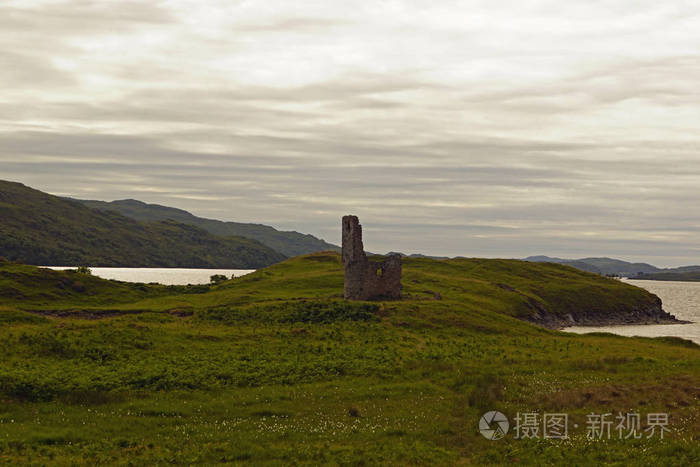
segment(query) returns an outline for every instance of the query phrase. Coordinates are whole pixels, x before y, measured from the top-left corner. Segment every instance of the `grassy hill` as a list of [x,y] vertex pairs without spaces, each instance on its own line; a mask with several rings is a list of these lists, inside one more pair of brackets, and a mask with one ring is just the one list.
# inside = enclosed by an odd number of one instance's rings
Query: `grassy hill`
[[[605,463],[666,465],[670,455],[675,465],[696,465],[700,457],[700,393],[700,348],[690,342],[671,338],[627,338],[605,334],[575,335],[537,327],[524,320],[542,308],[557,314],[596,307],[614,312],[654,302],[654,296],[636,287],[560,265],[504,260],[464,259],[454,260],[404,259],[404,300],[381,302],[347,302],[342,299],[342,271],[338,254],[324,253],[295,258],[215,286],[182,289],[107,281],[75,273],[52,271],[0,262],[0,458],[4,464],[207,464],[490,465],[507,463],[588,465]],[[513,439],[512,428],[505,440],[489,441],[477,431],[479,417],[488,410],[500,410],[513,420],[517,412],[568,413],[571,437],[568,441]],[[591,441],[584,436],[588,413],[669,412],[671,429],[663,439],[616,439]]]
[[149,267],[256,268],[269,265],[284,259],[283,255],[254,240],[241,237],[218,237],[200,228],[171,221],[145,223],[136,221],[114,212],[93,210],[79,203],[66,200],[30,188],[18,183],[0,181],[0,256],[30,264],[47,265],[73,265]]
[[[395,303],[397,307],[412,303],[419,309],[426,306],[432,309],[460,310],[467,309],[473,312],[505,314],[521,319],[531,319],[537,315],[592,314],[612,314],[629,313],[658,305],[658,298],[641,288],[562,265],[511,260],[468,258],[441,260],[419,258],[403,258],[403,300]],[[109,309],[133,309],[159,311],[179,309],[207,310],[215,306],[254,307],[275,304],[281,300],[342,300],[343,282],[343,270],[340,254],[333,252],[323,252],[290,259],[248,275],[206,289],[207,294],[173,293],[167,295],[159,294],[154,298],[132,295],[120,290],[120,300],[112,304]],[[99,309],[102,303],[92,303],[91,296],[102,297],[106,292],[98,290],[94,293],[77,297],[72,293],[63,300],[60,295],[53,295],[48,303],[52,309],[80,306],[91,309]],[[1,296],[5,297],[3,303],[33,310],[42,309],[43,305],[31,296],[25,296],[15,299],[0,289]],[[25,266],[5,265],[0,271]],[[100,279],[91,277],[95,284],[104,283]],[[59,273],[38,269],[42,274]],[[39,279],[35,278],[26,282],[34,283]],[[142,290],[154,290],[148,287]]]
[[120,200],[109,202],[90,200],[75,200],[91,208],[106,211],[116,211],[123,215],[140,221],[149,222],[171,220],[184,224],[196,226],[218,236],[238,236],[256,240],[288,257],[296,256],[321,251],[340,251],[340,247],[331,244],[308,234],[290,231],[279,231],[269,226],[259,224],[228,222],[197,217],[186,211],[180,209],[153,204],[147,204],[137,200]]
[[166,286],[157,284],[145,284],[106,280],[78,270],[64,270],[60,271],[15,263],[0,258],[0,306],[9,306],[41,312],[48,312],[60,310],[69,310],[73,311],[94,310],[98,317],[101,313],[120,312],[120,304],[126,304],[149,298],[170,296],[176,294],[201,294],[211,290],[211,285]]

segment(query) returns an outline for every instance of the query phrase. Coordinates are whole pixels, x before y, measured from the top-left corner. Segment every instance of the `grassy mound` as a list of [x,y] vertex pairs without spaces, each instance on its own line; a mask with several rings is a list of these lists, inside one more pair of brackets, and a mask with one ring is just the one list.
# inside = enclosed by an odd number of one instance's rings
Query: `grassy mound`
[[150,297],[161,297],[176,294],[204,293],[210,290],[209,285],[184,286],[167,286],[130,283],[104,279],[74,270],[59,271],[8,262],[0,262],[0,304],[27,310],[55,310],[81,308],[117,308],[121,305],[138,301]]
[[[389,313],[412,310],[411,317],[426,311],[435,319],[464,319],[468,315],[504,314],[521,318],[527,318],[537,313],[565,314],[570,313],[617,313],[655,306],[658,300],[654,295],[638,287],[566,266],[549,263],[535,263],[515,260],[473,259],[437,260],[406,257],[403,262],[403,300],[385,303]],[[339,253],[326,252],[297,257],[219,285],[206,294],[192,295],[177,294],[139,301],[123,306],[127,308],[163,310],[178,308],[205,309],[224,306],[239,307],[250,307],[271,302],[309,300],[342,300],[343,282],[343,271]]]

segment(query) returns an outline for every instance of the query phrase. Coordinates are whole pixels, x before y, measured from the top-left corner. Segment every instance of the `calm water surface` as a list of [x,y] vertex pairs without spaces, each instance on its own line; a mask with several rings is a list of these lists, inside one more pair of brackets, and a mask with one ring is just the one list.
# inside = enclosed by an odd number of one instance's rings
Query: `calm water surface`
[[[168,285],[206,284],[210,282],[210,276],[217,274],[222,274],[230,278],[233,274],[237,277],[256,271],[254,270],[222,269],[189,269],[167,268],[124,268],[96,267],[91,269],[93,275],[106,279],[112,279],[129,282],[149,283],[153,282]],[[49,267],[56,270],[75,269],[75,267]]]
[[593,327],[571,327],[564,330],[578,333],[597,332],[608,332],[628,336],[656,337],[661,336],[676,336],[691,340],[700,344],[700,282],[653,281],[641,280],[626,280],[625,282],[648,290],[661,298],[664,310],[674,315],[679,319],[693,322],[692,324],[670,325],[640,325]]

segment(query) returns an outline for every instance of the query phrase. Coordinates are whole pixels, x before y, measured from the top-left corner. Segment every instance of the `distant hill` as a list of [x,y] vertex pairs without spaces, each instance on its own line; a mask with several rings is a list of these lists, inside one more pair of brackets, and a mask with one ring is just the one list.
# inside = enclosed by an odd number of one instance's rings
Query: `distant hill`
[[661,268],[645,263],[633,263],[611,258],[601,257],[584,258],[575,260],[544,256],[531,256],[525,259],[526,261],[537,262],[550,262],[567,265],[590,272],[594,272],[605,275],[615,275],[627,277],[648,276],[649,274],[670,273],[683,273],[696,271],[700,272],[700,266],[687,266],[675,268]]
[[45,266],[66,265],[149,267],[233,268],[260,268],[283,260],[285,256],[257,241],[241,237],[219,237],[197,227],[170,220],[157,222],[139,222],[113,211],[102,211],[91,209],[80,203],[53,196],[17,183],[0,181],[0,255],[10,260]]
[[128,199],[109,202],[92,200],[82,200],[74,199],[86,206],[103,211],[114,211],[136,220],[148,222],[170,220],[198,227],[218,236],[238,236],[256,240],[278,252],[290,257],[321,251],[340,251],[340,247],[329,243],[310,235],[292,231],[279,231],[267,225],[246,223],[230,222],[202,218],[180,209],[154,204],[147,204],[138,200]]
[[581,270],[598,274],[605,275],[600,268],[586,262],[573,260],[571,261],[563,261],[558,263],[560,264],[567,265]]
[[434,256],[426,255],[418,253],[408,255],[400,252],[396,252],[392,251],[393,252],[388,252],[387,255],[394,255],[394,254],[402,256],[400,257],[411,258],[423,258],[439,260],[443,260],[450,259],[450,257],[444,256]]
[[537,255],[535,256],[530,256],[524,259],[524,261],[537,262],[549,262],[561,264],[570,261],[574,261],[555,257],[551,257],[542,255]]

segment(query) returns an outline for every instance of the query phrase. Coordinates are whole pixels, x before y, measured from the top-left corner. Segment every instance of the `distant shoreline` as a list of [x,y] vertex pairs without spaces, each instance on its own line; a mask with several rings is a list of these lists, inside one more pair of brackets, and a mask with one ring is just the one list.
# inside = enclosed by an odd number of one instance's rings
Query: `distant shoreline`
[[633,280],[662,281],[667,282],[700,282],[700,273],[666,273],[650,274],[646,274],[642,276],[631,277],[626,279]]
[[548,326],[544,326],[550,329],[557,330],[564,330],[570,327],[585,327],[593,329],[598,328],[604,328],[614,326],[628,326],[665,325],[694,324],[694,322],[685,320],[680,320],[674,317],[669,319],[635,321],[617,320],[613,319],[608,321],[602,321],[594,323],[589,323],[575,322],[571,324]]
[[673,315],[663,310],[660,298],[657,303],[652,306],[644,307],[631,311],[627,310],[607,312],[573,312],[565,314],[541,313],[525,318],[526,321],[554,330],[561,330],[568,327],[598,327],[636,325],[685,324],[694,324],[690,321],[680,320]]

